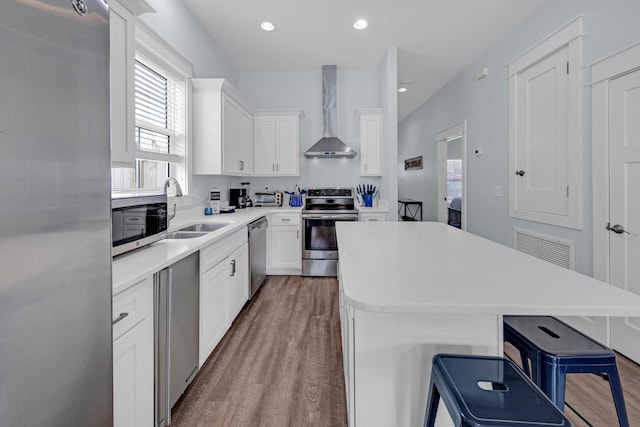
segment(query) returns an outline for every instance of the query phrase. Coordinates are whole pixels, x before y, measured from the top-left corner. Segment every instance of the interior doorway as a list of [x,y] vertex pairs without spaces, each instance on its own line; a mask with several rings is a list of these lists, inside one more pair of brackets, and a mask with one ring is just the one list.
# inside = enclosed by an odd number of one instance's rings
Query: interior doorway
[[438,157],[438,221],[445,223],[457,228],[465,229],[467,212],[465,200],[466,162],[466,120],[436,134]]

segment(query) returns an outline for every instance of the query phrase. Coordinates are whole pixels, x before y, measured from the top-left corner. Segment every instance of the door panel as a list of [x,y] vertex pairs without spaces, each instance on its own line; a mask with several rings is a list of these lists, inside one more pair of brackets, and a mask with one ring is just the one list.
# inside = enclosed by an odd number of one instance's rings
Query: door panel
[[516,161],[518,170],[523,170],[524,174],[516,178],[516,209],[564,216],[568,215],[568,196],[567,192],[568,176],[567,140],[568,136],[568,111],[567,107],[569,88],[567,71],[568,50],[565,48],[518,74],[517,79],[517,148]]
[[[610,226],[621,225],[626,231],[619,234],[612,231],[610,235],[610,283],[634,293],[640,294],[640,214],[640,139],[640,71],[637,71],[610,81],[609,102],[610,198]],[[637,361],[640,361],[640,318],[613,318],[611,324],[611,346]]]

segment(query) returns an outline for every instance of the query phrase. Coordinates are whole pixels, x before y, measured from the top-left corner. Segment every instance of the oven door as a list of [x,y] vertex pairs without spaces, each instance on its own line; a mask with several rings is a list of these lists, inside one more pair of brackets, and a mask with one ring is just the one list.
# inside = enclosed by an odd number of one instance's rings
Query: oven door
[[303,248],[302,259],[338,260],[338,251],[335,225],[336,221],[358,221],[358,214],[302,214],[303,224]]

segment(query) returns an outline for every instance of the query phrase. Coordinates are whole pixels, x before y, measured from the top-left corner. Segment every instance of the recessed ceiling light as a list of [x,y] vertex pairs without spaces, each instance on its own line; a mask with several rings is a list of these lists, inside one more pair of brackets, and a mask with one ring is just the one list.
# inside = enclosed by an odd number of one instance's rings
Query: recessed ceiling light
[[275,25],[272,23],[268,21],[264,21],[266,22],[262,22],[260,26],[264,31],[272,31],[275,29]]
[[407,88],[405,87],[400,87],[399,89],[398,87],[398,92],[401,93],[407,92]]
[[354,22],[353,27],[358,30],[360,30],[364,29],[368,27],[368,22],[364,19],[359,19]]

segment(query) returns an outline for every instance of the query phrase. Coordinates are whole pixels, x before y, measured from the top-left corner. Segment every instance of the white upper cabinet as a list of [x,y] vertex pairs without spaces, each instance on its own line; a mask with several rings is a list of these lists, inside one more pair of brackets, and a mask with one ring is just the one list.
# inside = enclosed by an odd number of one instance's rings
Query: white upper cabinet
[[255,159],[254,168],[255,175],[261,175],[270,176],[274,175],[287,176],[298,176],[300,155],[299,144],[299,124],[304,115],[303,110],[257,110],[254,115],[254,133],[255,137],[254,144]]
[[510,213],[512,217],[576,229],[581,227],[581,107],[580,92],[581,78],[580,41],[582,33],[581,17],[557,31],[509,64],[510,132]]
[[111,158],[113,167],[135,167],[135,117],[134,104],[135,100],[134,83],[135,43],[135,16],[143,13],[155,11],[143,0],[112,0],[109,5],[110,53],[111,111]]
[[383,110],[379,108],[371,108],[369,109],[360,109],[356,110],[356,115],[359,119],[360,131],[360,157],[361,167],[360,176],[379,176],[383,175],[382,168],[383,129]]
[[193,170],[195,174],[212,175],[251,175],[253,171],[253,109],[230,83],[223,79],[192,79],[193,92],[192,96],[193,104]]

